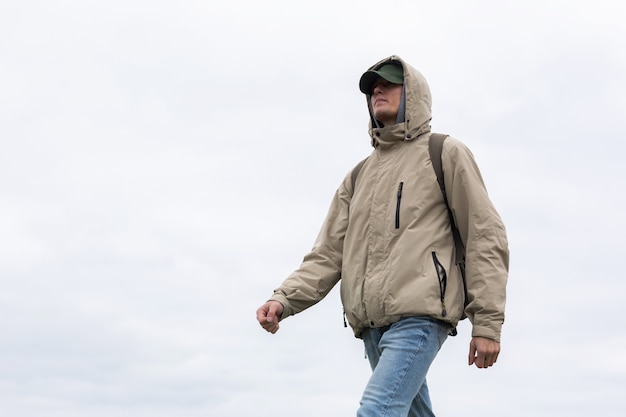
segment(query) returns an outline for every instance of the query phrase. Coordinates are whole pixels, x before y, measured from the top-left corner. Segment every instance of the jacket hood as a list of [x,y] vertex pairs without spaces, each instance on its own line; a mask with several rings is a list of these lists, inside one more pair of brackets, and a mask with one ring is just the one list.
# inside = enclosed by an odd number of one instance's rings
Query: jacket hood
[[394,62],[402,65],[404,76],[404,86],[403,96],[405,101],[400,106],[400,111],[404,110],[405,114],[402,122],[390,126],[378,127],[371,110],[370,95],[366,95],[367,105],[370,116],[369,129],[372,146],[386,148],[400,141],[410,141],[425,133],[430,132],[431,108],[432,101],[430,89],[424,76],[418,71],[404,61],[399,56],[393,55],[380,61],[367,70],[376,70],[386,64]]

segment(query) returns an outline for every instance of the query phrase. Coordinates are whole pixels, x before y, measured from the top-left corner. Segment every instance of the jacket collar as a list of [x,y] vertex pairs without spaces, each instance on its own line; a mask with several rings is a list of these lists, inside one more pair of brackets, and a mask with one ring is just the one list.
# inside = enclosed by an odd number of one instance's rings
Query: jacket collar
[[390,126],[372,129],[371,135],[372,139],[372,146],[376,148],[387,149],[399,143],[404,142],[411,141],[426,133],[430,132],[431,128],[428,122],[424,123],[413,135],[407,129],[406,122]]

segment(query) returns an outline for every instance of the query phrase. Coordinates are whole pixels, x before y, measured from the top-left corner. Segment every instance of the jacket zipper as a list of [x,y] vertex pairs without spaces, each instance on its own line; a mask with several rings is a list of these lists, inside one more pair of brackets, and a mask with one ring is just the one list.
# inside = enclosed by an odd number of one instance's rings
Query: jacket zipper
[[447,311],[445,303],[445,294],[447,286],[447,274],[445,269],[439,261],[437,257],[436,252],[432,251],[432,256],[439,283],[440,289],[440,299],[442,306],[442,317],[447,317]]
[[398,187],[397,196],[396,214],[395,219],[395,229],[399,229],[400,227],[400,212],[401,200],[402,196],[403,182],[400,182]]

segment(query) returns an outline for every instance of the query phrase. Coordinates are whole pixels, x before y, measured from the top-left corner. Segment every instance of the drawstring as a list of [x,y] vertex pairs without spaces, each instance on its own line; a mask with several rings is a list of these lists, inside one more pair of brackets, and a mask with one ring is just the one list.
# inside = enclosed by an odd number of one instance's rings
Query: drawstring
[[396,123],[396,124],[403,123],[405,120],[405,107],[406,109],[405,102],[405,86],[403,83],[402,89],[401,98],[397,116]]

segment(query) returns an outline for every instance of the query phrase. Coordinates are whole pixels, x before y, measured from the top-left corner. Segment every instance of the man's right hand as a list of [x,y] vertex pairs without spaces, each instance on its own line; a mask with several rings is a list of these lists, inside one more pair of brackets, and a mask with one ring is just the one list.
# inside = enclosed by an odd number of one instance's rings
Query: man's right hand
[[284,309],[282,303],[275,301],[268,301],[257,310],[257,319],[261,326],[267,331],[274,334],[279,330],[279,321]]

